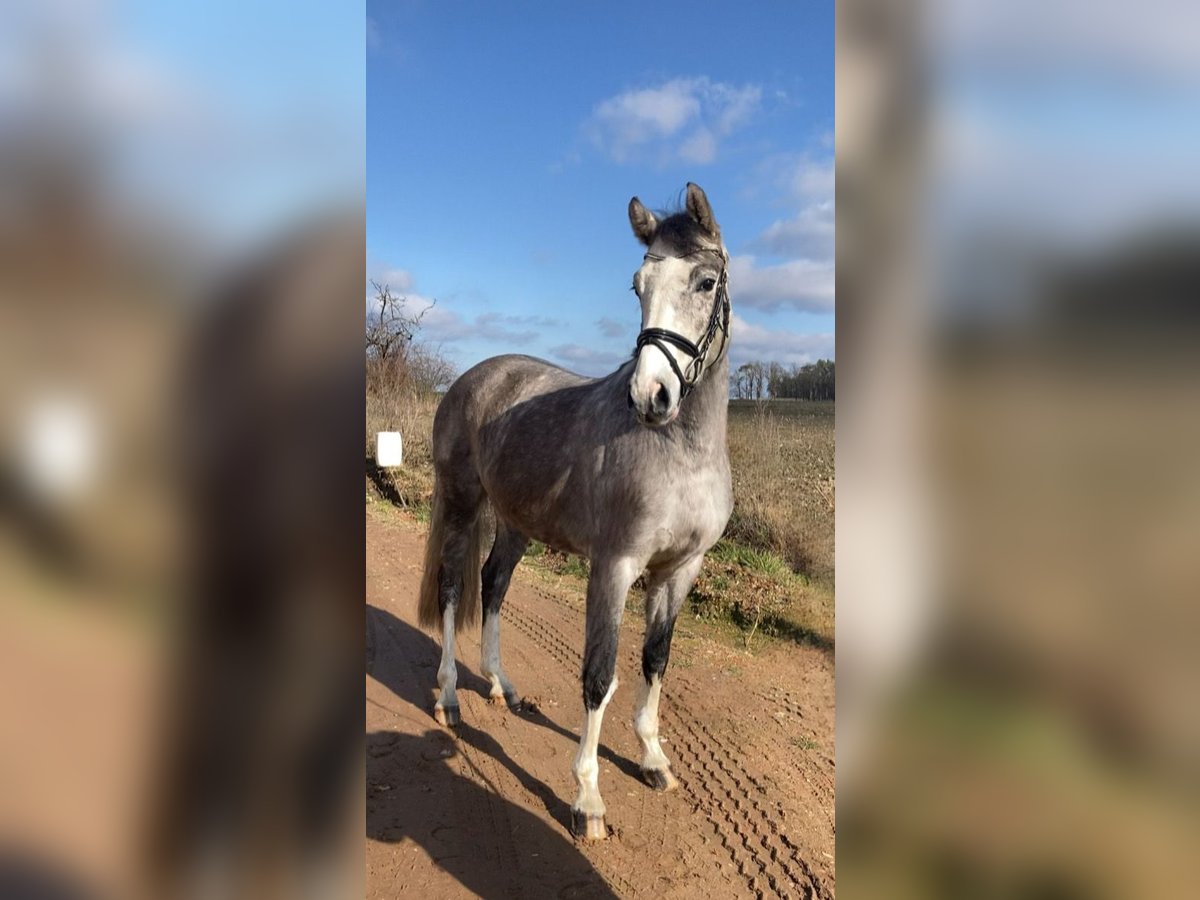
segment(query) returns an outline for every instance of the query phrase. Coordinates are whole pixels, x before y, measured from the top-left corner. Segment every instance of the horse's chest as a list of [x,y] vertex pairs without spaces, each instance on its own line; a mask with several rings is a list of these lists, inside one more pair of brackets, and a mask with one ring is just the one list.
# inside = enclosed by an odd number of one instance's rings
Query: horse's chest
[[681,472],[663,482],[654,505],[655,550],[660,553],[678,552],[684,554],[705,550],[718,540],[724,529],[732,509],[730,482],[727,467],[712,466]]

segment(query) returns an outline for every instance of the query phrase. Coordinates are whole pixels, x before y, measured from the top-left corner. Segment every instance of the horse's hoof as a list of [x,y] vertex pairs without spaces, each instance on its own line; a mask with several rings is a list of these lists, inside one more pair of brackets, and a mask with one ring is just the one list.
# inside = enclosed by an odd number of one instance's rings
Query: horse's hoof
[[444,706],[436,705],[434,712],[434,717],[438,724],[447,727],[452,727],[458,725],[461,720],[459,706],[455,705],[442,707]]
[[603,815],[590,815],[580,810],[572,809],[572,832],[578,838],[588,841],[601,841],[606,839],[608,835],[607,829]]
[[642,777],[650,787],[657,791],[665,792],[675,790],[679,785],[678,781],[669,769],[648,769],[642,768],[641,773]]
[[488,701],[491,705],[496,706],[504,705],[510,709],[516,709],[520,704],[520,697],[514,693],[502,693],[498,694],[493,694],[489,696]]

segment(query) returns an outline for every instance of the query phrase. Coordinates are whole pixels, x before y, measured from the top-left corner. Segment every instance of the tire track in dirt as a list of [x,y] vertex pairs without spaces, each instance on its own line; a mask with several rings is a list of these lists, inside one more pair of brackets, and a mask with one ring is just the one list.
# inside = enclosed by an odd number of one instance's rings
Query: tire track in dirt
[[[759,798],[771,796],[772,790],[763,782],[767,780],[766,772],[756,777],[752,764],[740,746],[715,734],[702,719],[678,716],[678,720],[709,754],[726,781],[733,781],[739,796],[727,795],[749,825],[751,831],[771,862],[777,863],[788,881],[779,881],[777,872],[763,871],[773,888],[779,890],[793,883],[805,890],[805,896],[827,897],[832,895],[818,875],[800,854],[800,849],[779,825],[779,809],[772,810],[763,805]],[[772,736],[768,742],[783,751],[782,743]],[[754,815],[742,810],[742,799],[746,800]],[[664,718],[672,718],[669,707]],[[780,758],[760,755],[759,759]],[[688,678],[684,676],[678,679],[686,684]],[[827,816],[831,829],[833,819]],[[739,837],[745,835],[738,829]]]
[[693,793],[706,795],[709,802],[702,810],[719,827],[718,817],[728,825],[740,842],[744,856],[731,841],[723,841],[752,890],[761,893],[758,877],[762,877],[776,895],[786,895],[789,891],[804,890],[803,896],[819,896],[819,883],[808,874],[795,871],[786,861],[786,846],[782,844],[780,832],[768,813],[753,795],[748,784],[765,793],[751,775],[737,773],[736,768],[728,765],[723,757],[733,756],[730,748],[718,740],[705,728],[679,716],[668,716],[690,736],[683,743],[691,757],[691,766],[703,769],[710,777],[705,781],[687,785]]
[[[781,706],[784,716],[773,716],[777,729],[772,729],[768,739],[777,752],[793,761],[795,770],[802,775],[818,802],[805,808],[801,813],[810,817],[820,817],[820,827],[832,834],[835,830],[834,810],[835,790],[833,748],[828,736],[832,734],[832,722],[819,715],[814,718],[812,709],[799,701],[784,687],[775,685],[770,692],[756,691],[757,695],[777,706]],[[790,714],[803,723],[805,734],[802,740],[787,736],[786,714]],[[807,748],[805,753],[796,755],[794,747],[798,744]],[[820,754],[815,760],[812,754]]]

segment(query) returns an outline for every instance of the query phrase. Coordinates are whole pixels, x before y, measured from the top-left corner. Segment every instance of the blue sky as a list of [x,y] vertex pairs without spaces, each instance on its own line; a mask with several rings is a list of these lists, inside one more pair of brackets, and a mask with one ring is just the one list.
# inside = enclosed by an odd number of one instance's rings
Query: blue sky
[[653,208],[673,204],[689,180],[706,189],[732,255],[731,292],[735,315],[733,363],[759,358],[797,364],[833,355],[833,4],[828,1],[731,7],[717,4],[563,4],[425,3],[367,3],[367,272],[420,308],[437,299],[424,321],[424,336],[440,345],[461,370],[490,355],[527,352],[592,375],[610,371],[631,352],[639,321],[637,302],[627,285],[642,256],[625,215],[632,194]]

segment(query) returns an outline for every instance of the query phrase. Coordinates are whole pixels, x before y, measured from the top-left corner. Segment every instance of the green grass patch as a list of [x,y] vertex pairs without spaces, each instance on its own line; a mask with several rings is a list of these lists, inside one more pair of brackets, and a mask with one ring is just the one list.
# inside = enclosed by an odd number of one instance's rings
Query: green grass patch
[[829,650],[833,649],[833,608],[831,592],[813,585],[808,577],[796,573],[782,557],[771,551],[724,538],[708,553],[700,575],[689,594],[688,603],[692,614],[699,620],[730,622],[742,632],[744,645],[748,648],[755,635],[759,634]]
[[722,539],[709,553],[709,557],[720,562],[734,564],[755,572],[785,580],[797,577],[787,562],[778,555],[769,550],[758,549]]

